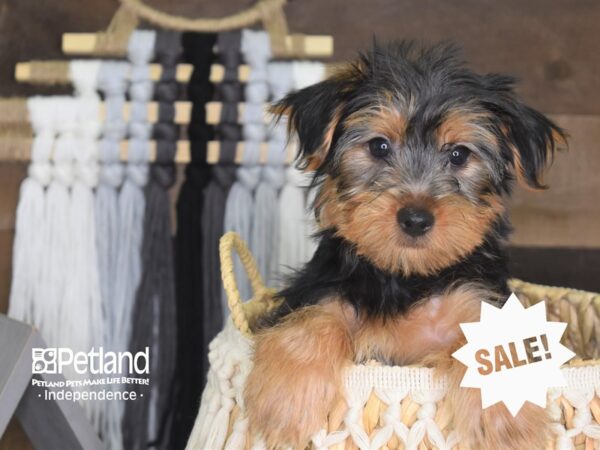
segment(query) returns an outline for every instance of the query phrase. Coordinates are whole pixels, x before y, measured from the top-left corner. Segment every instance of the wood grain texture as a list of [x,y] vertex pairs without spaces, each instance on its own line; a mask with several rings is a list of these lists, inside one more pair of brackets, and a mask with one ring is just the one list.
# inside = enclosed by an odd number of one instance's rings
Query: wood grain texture
[[600,116],[572,115],[553,115],[552,118],[569,133],[569,150],[556,155],[554,163],[548,172],[545,181],[549,187],[547,191],[535,192],[518,189],[513,199],[511,215],[515,229],[513,244],[527,246],[564,247],[562,246],[600,248]]
[[[285,7],[291,31],[315,34],[332,34],[335,40],[334,60],[343,60],[354,56],[356,52],[369,46],[375,36],[379,40],[400,39],[421,39],[430,43],[449,38],[465,48],[465,57],[479,70],[508,72],[522,79],[520,90],[526,99],[542,111],[556,113],[600,113],[600,60],[596,46],[600,39],[600,3],[594,0],[505,0],[501,2],[486,0],[455,0],[451,2],[438,0],[294,0]],[[56,0],[41,2],[37,0],[2,0],[0,7],[0,96],[19,95],[52,91],[18,84],[13,79],[14,64],[18,61],[34,59],[65,59],[60,50],[62,32],[94,32],[105,28],[117,7],[117,0]],[[250,0],[197,1],[183,0],[148,0],[149,4],[167,12],[194,17],[215,17],[234,12],[248,5]]]
[[[593,0],[505,0],[501,1],[483,0],[294,0],[285,8],[292,31],[316,34],[333,34],[335,41],[334,60],[345,60],[370,45],[375,35],[380,40],[404,38],[423,39],[429,42],[451,39],[463,47],[466,59],[478,70],[507,72],[520,78],[519,91],[528,102],[545,113],[556,113],[555,119],[571,133],[571,149],[568,154],[559,155],[547,178],[550,188],[549,192],[535,193],[518,190],[512,205],[512,215],[516,228],[513,243],[526,247],[512,250],[515,274],[528,280],[600,291],[597,270],[600,254],[600,81],[599,25],[600,2]],[[60,50],[62,32],[96,32],[106,27],[118,5],[117,0],[0,0],[0,96],[69,93],[69,88],[31,86],[15,83],[13,74],[15,62],[36,59],[67,59]],[[22,164],[0,164],[0,311],[6,311],[9,287],[14,219],[19,185],[26,172]],[[215,17],[234,12],[251,4],[251,0],[194,1],[188,0],[148,0],[149,4],[165,11],[190,17]],[[26,448],[26,439],[16,424],[12,424],[4,437],[0,438],[0,450]],[[564,247],[589,247],[597,250],[569,250]],[[178,186],[183,179],[179,171]],[[549,246],[562,249],[544,249]]]
[[8,305],[8,299],[10,284],[12,253],[15,219],[20,184],[26,175],[26,166],[23,164],[15,164],[1,163],[0,166],[0,313],[6,313]]

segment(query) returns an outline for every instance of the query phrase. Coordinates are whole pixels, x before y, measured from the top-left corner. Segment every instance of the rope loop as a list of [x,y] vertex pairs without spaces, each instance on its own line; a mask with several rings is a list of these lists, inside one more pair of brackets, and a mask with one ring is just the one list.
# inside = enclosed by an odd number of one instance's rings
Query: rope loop
[[288,33],[288,26],[283,8],[288,0],[259,0],[254,4],[246,9],[231,15],[219,18],[201,18],[191,19],[186,17],[168,14],[144,4],[142,0],[121,0],[121,5],[106,30],[96,34],[95,53],[103,55],[118,55],[126,52],[128,38],[141,20],[168,30],[211,33],[234,30],[249,27],[259,22],[269,33],[274,52],[279,56],[287,56],[290,51],[300,53],[299,35],[293,38],[290,49],[286,40]]
[[254,259],[248,248],[242,238],[237,233],[229,232],[221,237],[220,242],[220,252],[221,274],[233,322],[237,329],[241,332],[247,335],[251,334],[247,315],[244,308],[244,303],[241,297],[235,277],[234,271],[233,250],[237,252],[250,281],[255,300],[262,302],[268,301],[271,296],[273,291],[265,286]]
[[233,30],[248,27],[260,21],[269,23],[269,18],[281,11],[287,0],[260,0],[248,8],[244,10],[231,15],[220,18],[202,18],[192,19],[180,16],[171,15],[155,9],[145,4],[140,0],[121,0],[121,4],[138,17],[156,25],[173,30],[184,31],[209,32],[217,32]]

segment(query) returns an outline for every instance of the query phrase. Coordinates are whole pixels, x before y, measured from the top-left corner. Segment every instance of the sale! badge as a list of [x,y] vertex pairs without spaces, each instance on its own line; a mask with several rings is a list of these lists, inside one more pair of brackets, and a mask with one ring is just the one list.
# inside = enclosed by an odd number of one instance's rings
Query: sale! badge
[[516,416],[526,400],[542,407],[546,406],[547,388],[566,385],[560,366],[573,357],[574,353],[560,343],[560,339],[566,328],[566,323],[546,321],[546,306],[544,302],[540,302],[526,309],[522,305],[516,295],[512,294],[501,309],[482,302],[480,322],[464,323],[460,325],[468,343],[452,355],[468,367],[460,386],[481,389],[482,407],[486,408],[500,401],[504,402],[512,415]]

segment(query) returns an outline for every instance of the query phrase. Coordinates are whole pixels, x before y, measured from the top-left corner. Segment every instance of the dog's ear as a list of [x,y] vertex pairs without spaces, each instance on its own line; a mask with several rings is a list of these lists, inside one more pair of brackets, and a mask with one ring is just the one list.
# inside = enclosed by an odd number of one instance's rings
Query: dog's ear
[[349,81],[342,76],[336,76],[292,93],[273,105],[270,110],[278,120],[287,115],[288,121],[288,134],[297,133],[299,144],[298,158],[300,167],[307,170],[316,170],[322,165],[331,147],[334,133],[342,115],[343,106],[346,102],[349,91]]
[[482,77],[485,88],[489,96],[486,101],[487,106],[493,114],[499,118],[502,137],[506,142],[507,148],[505,154],[509,164],[513,167],[517,180],[527,188],[538,190],[547,188],[542,181],[542,176],[545,169],[552,161],[555,150],[567,148],[567,134],[543,114],[528,106],[518,99],[514,92],[515,78],[501,74],[487,74]]
[[564,131],[545,116],[536,110],[519,102],[514,106],[514,110],[509,116],[505,123],[507,136],[512,154],[512,162],[518,181],[526,187],[536,190],[547,189],[541,178],[545,169],[552,161],[555,150],[566,148],[566,135]]
[[567,147],[567,135],[562,129],[541,113],[521,102],[514,93],[515,78],[499,74],[489,74],[483,77],[487,92],[491,95],[486,103],[489,108],[500,120],[499,128],[507,146],[506,155],[508,162],[513,167],[517,180],[526,187],[536,190],[547,188],[542,181],[542,177],[544,170],[552,161],[555,150]]

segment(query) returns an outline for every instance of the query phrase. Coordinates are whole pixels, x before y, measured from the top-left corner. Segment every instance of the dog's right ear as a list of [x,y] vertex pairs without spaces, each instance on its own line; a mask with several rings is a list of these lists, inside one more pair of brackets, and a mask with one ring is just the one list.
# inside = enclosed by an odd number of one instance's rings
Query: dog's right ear
[[288,133],[290,137],[297,132],[299,143],[298,159],[300,168],[307,170],[316,170],[321,167],[331,148],[334,133],[343,113],[343,107],[350,91],[350,80],[338,74],[338,75],[295,92],[289,94],[271,107],[270,111],[279,119],[287,115],[288,122]]

